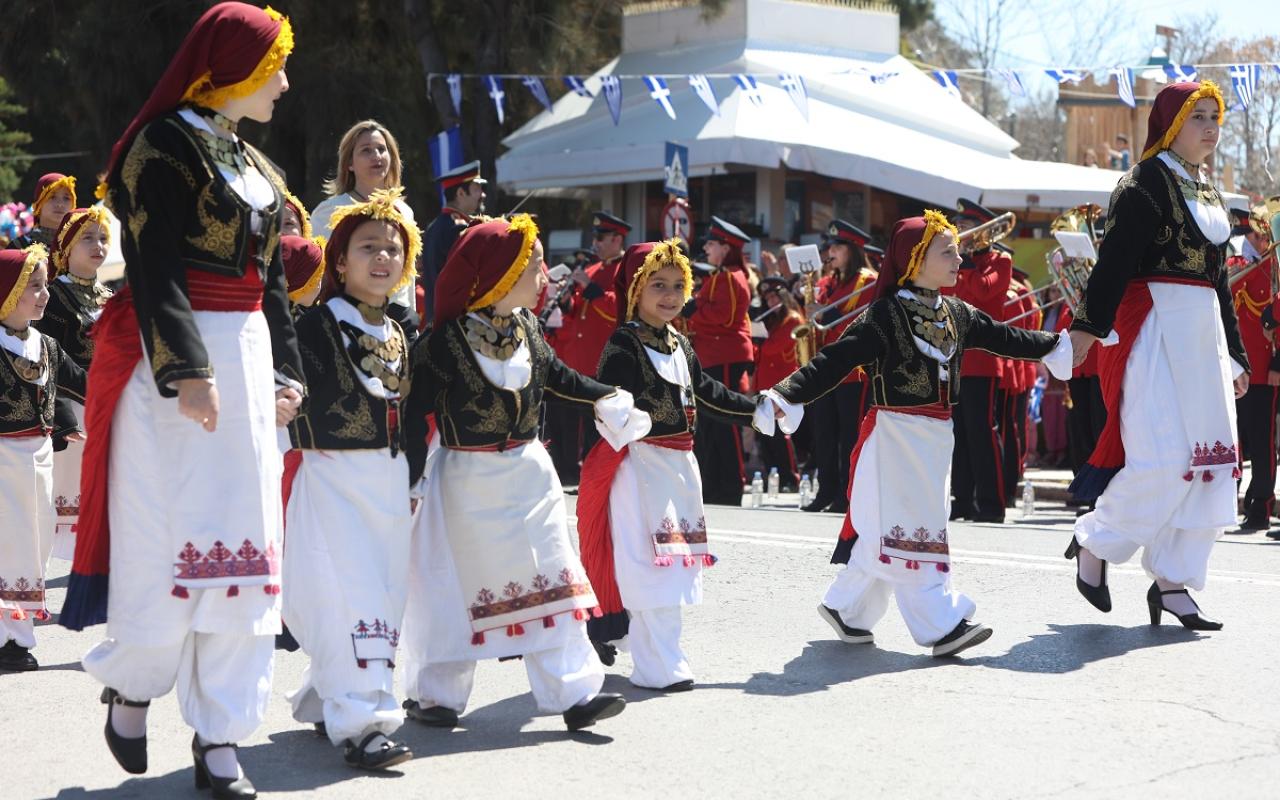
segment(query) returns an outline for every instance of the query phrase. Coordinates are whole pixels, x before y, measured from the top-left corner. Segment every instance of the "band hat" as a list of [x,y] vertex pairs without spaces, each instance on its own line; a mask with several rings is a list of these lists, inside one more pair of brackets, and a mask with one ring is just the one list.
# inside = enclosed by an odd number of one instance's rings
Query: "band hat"
[[599,211],[593,215],[593,230],[597,233],[617,233],[625,236],[629,234],[633,226],[624,220],[607,212]]
[[441,174],[436,179],[441,189],[446,190],[467,183],[475,183],[481,185],[488,183],[481,175],[481,161],[475,160]]
[[709,238],[740,248],[744,246],[751,241],[750,237],[738,227],[716,216],[712,216],[708,234]]
[[827,226],[826,235],[831,243],[845,243],[864,248],[871,242],[871,236],[856,226],[844,220],[836,219]]

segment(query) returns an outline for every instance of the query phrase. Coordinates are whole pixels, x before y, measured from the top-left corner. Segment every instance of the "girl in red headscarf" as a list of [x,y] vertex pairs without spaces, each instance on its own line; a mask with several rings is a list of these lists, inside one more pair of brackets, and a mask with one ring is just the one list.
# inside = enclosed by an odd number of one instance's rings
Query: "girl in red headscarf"
[[831,391],[859,365],[867,371],[873,398],[852,457],[848,514],[832,562],[846,564],[829,587],[817,611],[846,643],[872,643],[872,627],[884,614],[893,595],[914,640],[938,657],[954,655],[990,637],[990,628],[971,622],[976,604],[952,588],[947,526],[951,504],[948,489],[954,440],[951,410],[958,400],[962,357],[967,349],[980,348],[998,355],[1027,360],[1044,358],[1054,375],[1069,376],[1069,346],[1065,336],[1002,325],[958,298],[941,296],[938,290],[955,285],[960,264],[955,229],[940,212],[929,210],[922,216],[897,221],[885,263],[877,279],[875,300],[838,341],[828,345],[808,364],[764,393],[789,413]]
[[143,107],[113,149],[101,195],[121,220],[127,286],[108,302],[97,325],[85,426],[94,433],[86,445],[81,513],[75,560],[61,623],[76,630],[106,620],[108,636],[83,658],[85,671],[105,686],[107,744],[122,767],[133,774],[147,770],[146,712],[149,702],[177,687],[184,719],[192,729],[196,787],[212,786],[219,797],[254,797],[254,788],[239,768],[235,746],[260,724],[270,693],[274,635],[280,631],[281,461],[262,454],[277,451],[276,428],[292,418],[301,399],[302,371],[290,317],[279,245],[284,186],[274,165],[235,133],[242,118],[266,123],[288,85],[283,66],[294,44],[291,27],[279,13],[233,1],[212,6],[195,24]]
[[[469,698],[477,660],[522,656],[539,710],[562,714],[571,731],[620,712],[625,704],[620,695],[601,693],[604,670],[588,639],[584,620],[599,611],[597,599],[569,539],[563,493],[552,463],[538,436],[541,406],[547,396],[593,409],[601,435],[621,447],[648,431],[649,416],[634,409],[631,395],[568,370],[546,343],[532,310],[545,284],[537,226],[527,214],[473,224],[456,241],[436,284],[434,330],[413,346],[413,383],[406,401],[407,450],[416,494],[423,497],[414,528],[404,646],[408,716],[431,726],[454,727]],[[436,427],[427,456],[427,414],[435,412]]]
[[23,250],[33,244],[40,244],[52,252],[56,234],[65,215],[76,207],[76,178],[58,173],[49,173],[42,176],[37,182],[34,199],[30,209],[35,225],[27,234],[18,237],[8,244],[9,249]]
[[1153,625],[1168,611],[1190,630],[1218,630],[1223,624],[1201,616],[1187,588],[1203,589],[1211,547],[1225,528],[1235,525],[1237,459],[1235,399],[1247,391],[1250,365],[1237,323],[1224,262],[1231,224],[1220,192],[1212,185],[1205,164],[1217,147],[1225,104],[1218,86],[1208,81],[1169,84],[1157,95],[1149,117],[1147,140],[1139,163],[1122,177],[1111,197],[1106,230],[1083,302],[1070,326],[1076,364],[1082,364],[1095,342],[1103,343],[1098,367],[1108,418],[1092,455],[1071,486],[1078,499],[1097,502],[1096,510],[1079,518],[1065,557],[1077,559],[1077,588],[1099,611],[1111,610],[1106,564],[1126,562],[1142,547],[1142,566],[1153,579],[1147,598]]
[[[56,234],[50,262],[49,302],[37,327],[58,341],[63,350],[83,369],[89,369],[93,353],[93,342],[90,333],[112,293],[97,278],[97,271],[106,258],[110,242],[109,212],[100,205],[74,210],[65,216]],[[67,560],[73,558],[80,499],[80,485],[83,444],[67,434],[83,431],[83,408],[67,399],[58,403],[59,422],[54,433],[55,463],[55,502],[58,520],[52,556]]]
[[578,526],[583,560],[605,615],[588,623],[588,631],[607,664],[612,662],[616,641],[629,648],[633,661],[632,684],[669,693],[693,688],[694,672],[680,645],[683,606],[700,604],[702,597],[702,569],[716,563],[708,547],[700,468],[692,453],[694,432],[706,416],[717,416],[724,424],[751,425],[756,418],[763,433],[774,433],[774,406],[731,390],[704,371],[688,340],[671,327],[691,295],[692,279],[689,261],[675,240],[634,245],[625,252],[617,279],[618,319],[623,321],[605,345],[597,372],[600,379],[629,391],[653,422],[647,436],[621,449],[603,441],[594,446],[585,460],[579,489]]

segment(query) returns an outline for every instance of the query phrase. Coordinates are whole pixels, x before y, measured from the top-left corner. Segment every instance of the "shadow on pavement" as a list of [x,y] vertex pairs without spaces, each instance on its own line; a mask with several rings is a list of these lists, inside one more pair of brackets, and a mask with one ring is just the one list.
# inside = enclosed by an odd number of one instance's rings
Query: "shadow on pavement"
[[57,795],[52,796],[53,800],[78,800],[82,798],[141,798],[200,796],[193,788],[193,768],[189,765],[184,769],[180,769],[165,775],[145,778],[132,778],[124,781],[118,786],[104,789],[88,790],[82,787],[71,787],[60,790]]
[[774,696],[791,696],[826,690],[832,686],[858,680],[870,676],[968,663],[961,659],[939,660],[929,657],[927,649],[917,653],[902,653],[865,645],[852,645],[833,640],[809,641],[799,656],[784,665],[782,673],[756,673],[743,684],[699,684],[700,689],[717,688],[742,690],[746,694]]
[[1195,641],[1204,638],[1181,627],[1140,625],[1131,627],[1099,624],[1051,625],[1049,633],[1037,634],[1013,646],[1006,654],[971,658],[968,663],[998,669],[1034,673],[1061,674],[1078,670],[1091,663],[1123,655],[1131,651]]
[[[522,727],[537,716],[544,716],[562,724],[558,714],[542,714],[538,711],[531,692],[507,698],[464,714],[461,718],[459,727],[452,730],[435,729],[408,720],[394,737],[410,746],[418,758],[469,752],[482,752],[530,747],[569,740],[590,745],[611,744],[613,738],[597,732],[597,727],[575,732],[564,729],[548,731],[521,731]],[[615,721],[611,718],[597,725],[607,730]]]

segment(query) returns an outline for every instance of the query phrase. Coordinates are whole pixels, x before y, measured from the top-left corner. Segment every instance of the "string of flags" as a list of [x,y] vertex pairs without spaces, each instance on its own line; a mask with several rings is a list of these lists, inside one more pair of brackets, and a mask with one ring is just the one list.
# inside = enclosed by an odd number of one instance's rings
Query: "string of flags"
[[[600,75],[598,92],[603,94],[615,126],[620,123],[624,79],[640,79],[650,97],[671,120],[677,119],[677,111],[672,102],[672,81],[685,80],[696,97],[717,117],[720,113],[720,101],[711,82],[712,78],[731,80],[753,106],[762,107],[765,103],[759,76],[746,73],[723,74],[659,75]],[[1032,74],[1045,74],[1060,85],[1076,85],[1092,74],[1104,75],[1115,83],[1117,96],[1126,106],[1137,107],[1134,92],[1135,67],[1118,66],[1104,69],[1062,68],[1019,70],[1005,68],[981,69],[933,69],[928,73],[947,93],[958,99],[962,97],[959,82],[961,76],[979,76],[988,72],[1005,81],[1011,96],[1027,97],[1025,79]],[[461,116],[463,78],[481,78],[501,125],[505,120],[505,79],[518,79],[541,106],[549,112],[554,108],[545,81],[558,79],[572,94],[589,99],[596,96],[583,76],[511,75],[468,75],[453,73],[429,78],[445,77],[454,111]],[[1280,76],[1280,63],[1241,63],[1237,64],[1168,64],[1160,67],[1169,81],[1195,81],[1202,68],[1226,68],[1237,102],[1232,108],[1247,109],[1268,66]],[[809,96],[804,76],[797,73],[785,73],[772,76],[804,119],[809,120]],[[899,75],[901,71],[873,70],[863,65],[828,74],[863,77],[877,85],[885,84]]]

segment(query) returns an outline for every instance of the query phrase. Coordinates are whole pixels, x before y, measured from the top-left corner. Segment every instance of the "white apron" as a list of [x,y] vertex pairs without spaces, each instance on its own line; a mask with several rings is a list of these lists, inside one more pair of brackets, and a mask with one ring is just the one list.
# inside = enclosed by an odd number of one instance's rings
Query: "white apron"
[[[64,450],[53,454],[54,469],[53,486],[56,526],[50,557],[69,561],[73,560],[75,547],[75,532],[79,514],[81,468],[84,446],[84,442],[70,441]],[[84,431],[84,420],[83,407],[76,403],[72,403],[80,429]]]
[[51,439],[46,435],[16,438],[0,437],[0,612],[14,619],[24,619],[28,613],[42,619],[47,617],[44,569],[54,537],[55,517],[53,507],[53,456]]

